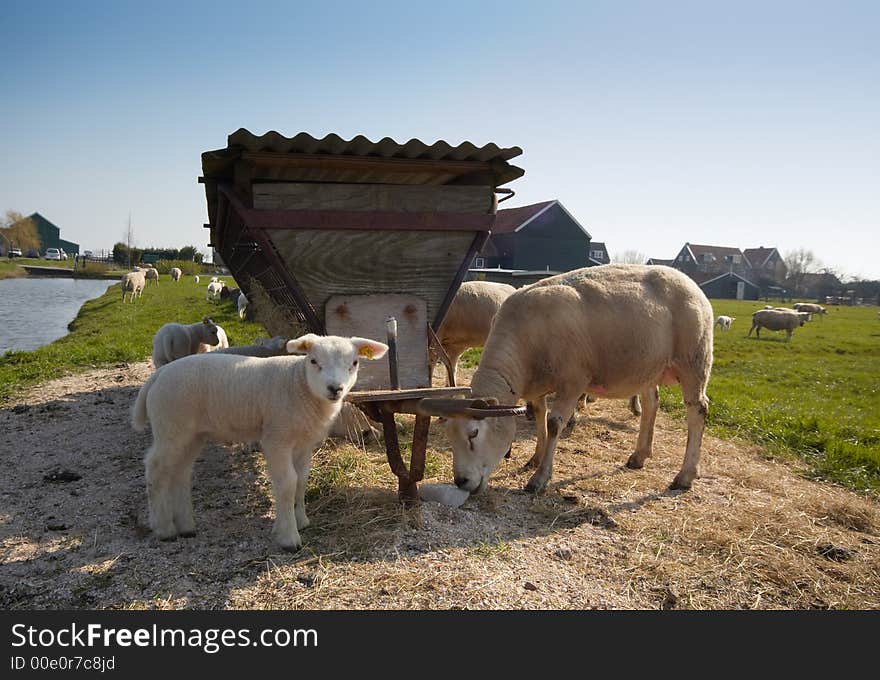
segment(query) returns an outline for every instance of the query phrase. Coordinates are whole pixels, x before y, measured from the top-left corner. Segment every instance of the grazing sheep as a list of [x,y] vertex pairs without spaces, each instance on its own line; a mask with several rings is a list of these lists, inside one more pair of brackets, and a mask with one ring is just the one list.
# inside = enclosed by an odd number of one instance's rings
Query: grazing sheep
[[206,442],[261,441],[274,494],[276,516],[273,533],[282,548],[296,552],[303,545],[298,531],[310,525],[303,503],[313,450],[324,440],[357,376],[359,358],[378,359],[386,353],[387,345],[363,338],[322,337],[310,334],[287,342],[288,352],[307,356],[260,358],[214,353],[184,357],[157,370],[140,389],[132,410],[132,426],[140,432],[150,423],[154,439],[144,458],[151,527],[160,540],[195,534],[191,497],[192,466]]
[[785,330],[789,341],[795,328],[802,326],[810,319],[810,313],[778,308],[780,309],[759,310],[753,313],[752,318],[752,325],[747,333],[747,337],[751,335],[752,330],[755,330],[756,337],[760,338],[760,332],[761,328],[765,328],[776,331],[781,330]]
[[171,279],[174,283],[180,281],[182,274],[182,270],[176,267],[172,267],[169,271]]
[[[501,305],[516,289],[511,285],[484,281],[470,281],[462,284],[453,299],[443,321],[437,331],[437,337],[446,352],[454,373],[461,355],[467,348],[483,346],[489,334],[493,319]],[[432,376],[440,355],[432,345],[429,355]],[[447,374],[447,384],[451,384]]]
[[152,356],[154,365],[157,369],[162,366],[185,356],[198,353],[203,345],[216,345],[220,343],[219,335],[220,327],[214,323],[212,319],[206,316],[201,322],[187,325],[176,323],[168,323],[164,325],[155,333],[152,343]]
[[132,303],[135,296],[140,297],[146,284],[145,275],[145,271],[139,270],[124,274],[121,278],[122,298],[124,304],[126,292],[130,292],[130,300]]
[[214,344],[204,343],[200,343],[196,353],[203,353],[215,351],[224,350],[230,347],[227,335],[224,329],[219,325],[217,325],[217,334],[218,342]]
[[153,280],[158,287],[159,281],[159,274],[157,270],[153,267],[149,267],[144,270],[145,277],[147,282]]
[[[550,478],[557,439],[583,391],[609,398],[623,398],[639,393],[642,410],[637,446],[627,462],[628,468],[641,468],[652,452],[653,432],[659,399],[657,386],[679,382],[687,412],[688,434],[683,466],[671,484],[672,489],[688,489],[697,475],[702,436],[708,409],[706,390],[713,359],[713,310],[703,291],[685,274],[666,266],[610,264],[576,270],[542,280],[518,290],[507,299],[497,315],[471,384],[472,396],[510,405],[521,398],[533,402],[536,418],[537,448],[527,466],[538,466],[525,489],[533,493],[543,490]],[[452,412],[445,429],[453,448],[453,467],[456,486],[473,493],[482,490],[513,442],[516,428],[514,417],[494,417],[478,420]],[[547,418],[547,394],[556,394],[552,413]]]
[[814,314],[824,315],[827,313],[827,309],[818,304],[808,303],[796,303],[791,307],[795,310],[801,312],[807,312]]
[[247,313],[247,309],[249,302],[247,298],[243,292],[238,296],[237,303],[238,314],[239,318],[243,320]]
[[207,285],[206,299],[207,301],[218,300],[220,299],[222,290],[226,283],[221,280],[216,281],[212,281]]
[[194,282],[197,286],[199,284],[200,280],[200,279],[199,275],[195,275],[193,276],[194,280]]
[[715,326],[719,326],[721,330],[729,330],[731,323],[737,318],[723,315],[719,315],[715,322]]

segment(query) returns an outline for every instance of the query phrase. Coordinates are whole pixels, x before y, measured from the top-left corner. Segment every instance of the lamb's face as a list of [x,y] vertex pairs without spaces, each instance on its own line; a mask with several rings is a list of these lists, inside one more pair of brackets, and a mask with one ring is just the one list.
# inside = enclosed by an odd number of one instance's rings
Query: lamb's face
[[218,327],[211,319],[207,317],[203,319],[203,343],[213,346],[218,345],[220,342],[218,334]]
[[453,417],[446,421],[445,426],[447,436],[452,444],[454,481],[458,487],[471,493],[477,493],[484,489],[491,475],[510,449],[515,435],[516,424],[514,417],[494,417],[477,420],[467,418]]
[[319,336],[310,334],[288,342],[287,348],[289,353],[306,355],[306,375],[309,389],[314,396],[332,402],[339,402],[344,398],[356,382],[359,363],[363,359],[379,359],[388,349],[387,345],[363,338],[345,338],[337,336]]

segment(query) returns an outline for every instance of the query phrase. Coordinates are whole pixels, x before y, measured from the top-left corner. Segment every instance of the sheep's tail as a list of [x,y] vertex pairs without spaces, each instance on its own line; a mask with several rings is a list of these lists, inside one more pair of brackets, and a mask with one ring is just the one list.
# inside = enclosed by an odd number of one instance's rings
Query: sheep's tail
[[140,389],[132,408],[131,421],[132,427],[137,431],[141,431],[145,430],[149,422],[146,405],[148,392],[160,371],[156,370],[149,378]]

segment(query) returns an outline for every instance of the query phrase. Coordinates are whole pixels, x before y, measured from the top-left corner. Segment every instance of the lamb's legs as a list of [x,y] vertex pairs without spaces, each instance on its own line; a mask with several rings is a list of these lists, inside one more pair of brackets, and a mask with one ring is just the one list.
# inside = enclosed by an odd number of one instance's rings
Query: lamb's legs
[[523,469],[537,468],[543,459],[546,451],[548,433],[547,414],[547,406],[546,395],[537,398],[531,402],[533,410],[536,430],[537,440],[535,452],[531,458],[525,465]]
[[298,475],[293,463],[292,453],[290,447],[275,441],[263,441],[263,447],[273,488],[276,518],[273,529],[273,535],[282,548],[294,552],[301,548],[302,542],[297,527],[295,512],[295,502],[297,490]]
[[162,540],[174,539],[178,534],[174,521],[174,507],[175,469],[183,456],[183,452],[169,442],[155,441],[149,449],[145,457],[145,472],[149,511],[149,523],[156,536]]
[[312,451],[308,450],[294,450],[293,455],[293,464],[297,474],[295,502],[294,510],[297,527],[300,531],[306,528],[310,525],[310,521],[305,512],[305,503],[304,499],[307,486],[307,482],[311,466],[312,455]]
[[191,537],[195,535],[195,525],[192,504],[192,478],[194,463],[202,448],[203,442],[197,439],[184,448],[182,456],[174,472],[172,496],[174,522],[179,535],[186,537]]
[[565,424],[573,413],[580,395],[580,391],[574,391],[570,393],[557,393],[555,402],[549,418],[540,419],[536,418],[536,422],[546,422],[547,437],[544,452],[537,469],[526,485],[525,490],[531,493],[539,493],[543,491],[552,474],[553,459],[558,438]]
[[633,469],[641,469],[646,459],[652,455],[653,439],[656,416],[659,402],[659,391],[656,385],[641,392],[641,399],[642,405],[639,432],[635,451],[628,459],[626,467]]

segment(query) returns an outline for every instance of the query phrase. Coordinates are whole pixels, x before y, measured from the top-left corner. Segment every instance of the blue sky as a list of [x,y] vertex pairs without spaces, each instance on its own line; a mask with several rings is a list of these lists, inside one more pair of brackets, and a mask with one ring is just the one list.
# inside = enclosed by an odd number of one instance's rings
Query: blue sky
[[444,2],[279,2],[4,2],[0,30],[4,53],[0,76],[4,99],[0,119],[4,161],[0,166],[0,210],[38,211],[61,227],[63,237],[95,250],[122,240],[130,211],[137,246],[206,246],[206,203],[199,177],[201,152],[226,146],[226,136],[237,129],[369,137],[521,146],[525,176],[509,185],[517,194],[504,208],[557,198],[612,254],[629,250],[671,259],[685,241],[742,247],[776,246],[784,253],[800,246],[814,251],[823,264],[849,276],[880,277],[880,2]]

